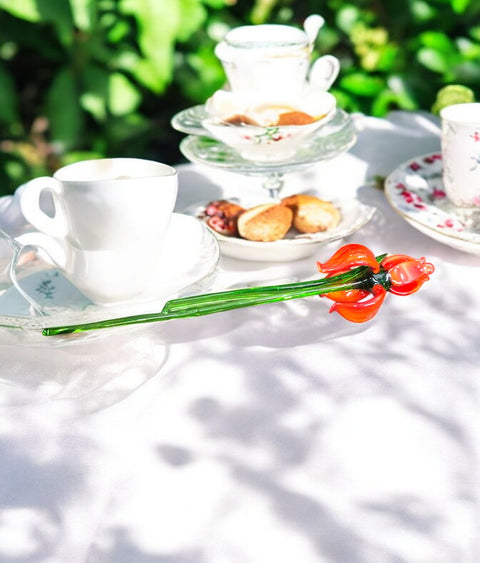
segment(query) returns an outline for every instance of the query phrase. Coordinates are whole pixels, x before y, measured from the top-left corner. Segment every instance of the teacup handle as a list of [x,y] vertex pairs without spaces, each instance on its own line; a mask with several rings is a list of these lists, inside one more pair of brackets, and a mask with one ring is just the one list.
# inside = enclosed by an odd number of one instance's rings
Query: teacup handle
[[17,267],[20,261],[24,247],[21,244],[2,229],[0,227],[0,238],[6,240],[13,252],[12,257],[8,265],[8,273],[12,285],[17,291],[29,304],[34,313],[40,316],[44,316],[46,313],[38,302],[23,289],[18,280],[17,275]]
[[[68,232],[67,220],[60,201],[59,196],[61,192],[61,183],[53,177],[40,177],[34,179],[23,185],[19,191],[19,201],[21,210],[26,220],[41,232],[56,238],[63,238]],[[53,217],[50,216],[41,209],[40,200],[41,194],[46,191],[50,192],[54,205],[54,213]]]
[[66,266],[66,254],[62,245],[59,241],[44,233],[35,231],[25,233],[16,237],[15,240],[24,247],[29,246],[37,248],[41,252],[42,258],[64,270]]
[[311,88],[316,89],[328,90],[337,77],[340,71],[340,61],[332,55],[324,55],[316,60],[311,67],[309,73],[309,84]]

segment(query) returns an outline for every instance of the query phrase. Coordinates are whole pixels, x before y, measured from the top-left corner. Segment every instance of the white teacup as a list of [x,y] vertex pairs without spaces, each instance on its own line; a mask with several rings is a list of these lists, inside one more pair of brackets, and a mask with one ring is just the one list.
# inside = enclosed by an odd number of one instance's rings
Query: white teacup
[[464,207],[480,207],[480,103],[463,103],[448,106],[442,109],[440,113],[442,124],[442,145],[443,179],[446,195],[454,205]]
[[[83,161],[68,165],[60,169],[51,177],[36,178],[19,188],[20,207],[25,217],[38,231],[24,234],[16,239],[22,244],[34,246],[45,252],[51,260],[73,284],[95,303],[108,304],[128,300],[142,293],[158,270],[163,243],[176,201],[178,182],[176,170],[166,164],[135,158],[113,158]],[[44,202],[50,193],[53,202],[53,214],[47,210]]]
[[280,92],[287,97],[294,97],[302,94],[309,84],[307,78],[311,74],[312,86],[320,90],[328,90],[340,71],[340,61],[331,55],[321,57],[310,67],[312,40],[305,31],[286,25],[263,24],[235,28],[226,35],[223,41],[216,46],[215,53],[223,65],[231,90],[235,92],[245,92],[254,90],[262,98],[267,98]]

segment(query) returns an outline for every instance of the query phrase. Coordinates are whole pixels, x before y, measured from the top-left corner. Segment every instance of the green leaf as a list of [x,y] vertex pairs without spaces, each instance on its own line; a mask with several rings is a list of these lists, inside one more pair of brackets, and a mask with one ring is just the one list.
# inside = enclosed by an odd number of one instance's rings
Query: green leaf
[[428,31],[420,34],[420,41],[423,46],[430,48],[443,53],[447,54],[455,52],[455,47],[453,42],[445,33],[434,31]]
[[480,59],[480,44],[474,42],[466,38],[458,38],[457,45],[459,52],[463,58],[468,60],[472,60],[476,62]]
[[204,4],[211,7],[215,9],[219,9],[229,5],[232,3],[228,0],[203,0]]
[[74,23],[77,28],[83,31],[91,31],[94,26],[96,11],[96,4],[95,0],[69,0]]
[[469,32],[469,34],[474,40],[479,41],[480,41],[480,26],[473,26],[475,27],[470,27]]
[[362,96],[371,97],[377,95],[385,86],[384,80],[380,78],[361,73],[353,73],[342,78],[340,82],[340,87],[358,96]]
[[357,112],[361,111],[361,108],[357,98],[350,94],[337,88],[333,88],[329,91],[334,95],[337,102],[337,106],[341,108],[346,111],[353,112]]
[[177,37],[178,41],[185,41],[189,39],[193,33],[199,29],[205,21],[207,14],[205,8],[199,0],[176,0],[179,1],[180,16],[180,24],[177,30]]
[[426,22],[433,19],[437,14],[437,10],[430,5],[431,4],[422,0],[413,0],[411,3],[411,10],[413,18],[417,22]]
[[31,22],[39,22],[42,18],[40,14],[38,5],[36,0],[0,0],[0,8],[14,16]]
[[173,65],[176,41],[185,41],[204,23],[206,16],[206,12],[200,0],[126,0],[121,0],[119,8],[121,13],[135,17],[139,29],[138,42],[142,54],[144,58],[135,74],[136,78],[156,93],[162,92],[173,77]]
[[160,94],[164,92],[167,86],[168,82],[173,77],[173,72],[170,68],[170,64],[173,69],[173,51],[166,57],[170,57],[172,61],[165,70],[165,72],[160,77],[158,67],[154,62],[149,59],[139,59],[134,69],[132,69],[132,73],[138,82],[156,94]]
[[120,73],[112,73],[109,78],[109,108],[112,114],[118,116],[129,114],[134,112],[141,103],[142,97],[137,88],[130,82],[126,76]]
[[167,83],[171,80],[173,73],[173,64],[174,42],[180,23],[180,9],[179,0],[164,0],[160,3],[156,0],[120,0],[120,10],[123,14],[135,16],[139,30],[138,37],[138,43],[144,59],[139,64],[136,73],[137,79],[154,91],[158,93],[164,90]]
[[75,78],[72,71],[68,68],[62,68],[55,77],[47,94],[46,103],[47,114],[50,124],[50,129],[52,141],[59,144],[62,150],[74,146],[79,142],[83,125],[83,118],[80,106],[78,100],[78,93]]
[[398,60],[399,54],[399,49],[396,45],[388,44],[383,47],[379,49],[376,70],[380,70],[386,72],[388,72],[395,68]]
[[391,90],[384,90],[376,97],[372,105],[371,113],[375,116],[382,116],[393,110],[399,109],[411,111],[419,108],[413,99],[404,93],[400,92],[395,92]]
[[471,0],[452,0],[452,8],[455,13],[462,14],[466,11],[471,2]]
[[188,68],[184,64],[176,74],[176,79],[181,85],[183,94],[198,103],[202,103],[218,89],[222,87],[225,82],[225,74],[222,66],[220,62],[215,56],[211,48],[205,46],[197,52],[187,55]]
[[450,65],[448,59],[439,51],[432,48],[421,48],[417,53],[417,60],[424,66],[430,70],[441,74],[446,73],[449,69]]
[[60,41],[66,45],[71,45],[73,38],[73,21],[69,3],[65,0],[0,0],[0,9],[3,9],[15,17],[34,23],[51,23],[57,31]]
[[63,166],[83,160],[97,159],[106,156],[103,153],[94,151],[72,151],[67,153],[62,157],[61,161]]
[[80,97],[80,103],[83,109],[89,113],[97,120],[101,122],[105,120],[107,116],[107,107],[109,71],[103,68],[93,65],[88,65],[85,69],[83,75],[83,91]]
[[5,152],[0,149],[0,197],[9,194],[13,194],[18,186],[32,178],[32,175],[28,165],[20,155],[16,153],[14,149],[10,152]]
[[125,21],[121,20],[116,20],[107,33],[108,40],[113,43],[117,43],[121,41],[125,37],[127,36],[130,30],[129,24]]
[[319,30],[318,39],[315,45],[317,50],[322,54],[330,54],[336,47],[340,43],[341,39],[341,33],[336,29],[330,28],[323,26],[320,31]]
[[348,34],[350,33],[357,22],[360,21],[361,15],[359,8],[351,4],[347,4],[347,5],[343,7],[337,12],[335,20],[337,27],[344,32]]
[[108,134],[111,139],[111,146],[116,147],[120,147],[126,143],[130,143],[137,138],[145,138],[151,130],[152,125],[151,121],[142,116],[137,113],[117,118],[112,118],[109,122],[109,130]]
[[463,84],[480,84],[480,66],[477,61],[464,60],[453,66],[451,71],[452,81]]
[[60,41],[65,45],[71,45],[73,41],[74,26],[69,3],[65,0],[37,0],[38,7],[43,21],[52,23],[58,34]]
[[13,78],[8,72],[3,65],[0,65],[0,121],[10,125],[18,121],[18,110],[17,97],[15,85]]

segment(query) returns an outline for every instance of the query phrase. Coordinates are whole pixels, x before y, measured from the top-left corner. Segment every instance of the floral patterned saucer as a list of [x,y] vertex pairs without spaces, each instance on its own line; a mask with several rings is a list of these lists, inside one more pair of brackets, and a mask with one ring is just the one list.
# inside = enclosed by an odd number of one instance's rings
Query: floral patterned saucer
[[454,206],[447,198],[444,190],[442,176],[442,157],[440,153],[434,153],[417,157],[408,161],[400,166],[387,177],[385,184],[385,194],[393,209],[398,213],[411,225],[428,236],[444,244],[467,253],[480,255],[480,208],[462,208]]

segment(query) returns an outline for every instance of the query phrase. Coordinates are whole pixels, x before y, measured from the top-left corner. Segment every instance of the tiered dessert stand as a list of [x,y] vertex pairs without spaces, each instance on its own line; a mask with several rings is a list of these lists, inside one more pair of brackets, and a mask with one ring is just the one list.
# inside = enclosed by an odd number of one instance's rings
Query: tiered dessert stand
[[283,186],[285,174],[305,169],[319,162],[331,159],[347,151],[356,142],[356,132],[353,120],[349,114],[338,108],[333,118],[321,127],[300,146],[293,157],[280,162],[267,162],[244,159],[237,151],[214,138],[203,127],[201,122],[208,117],[205,105],[198,105],[175,114],[171,122],[173,128],[189,135],[180,142],[180,150],[187,159],[193,162],[249,176],[262,178],[262,186],[273,200],[278,198]]

